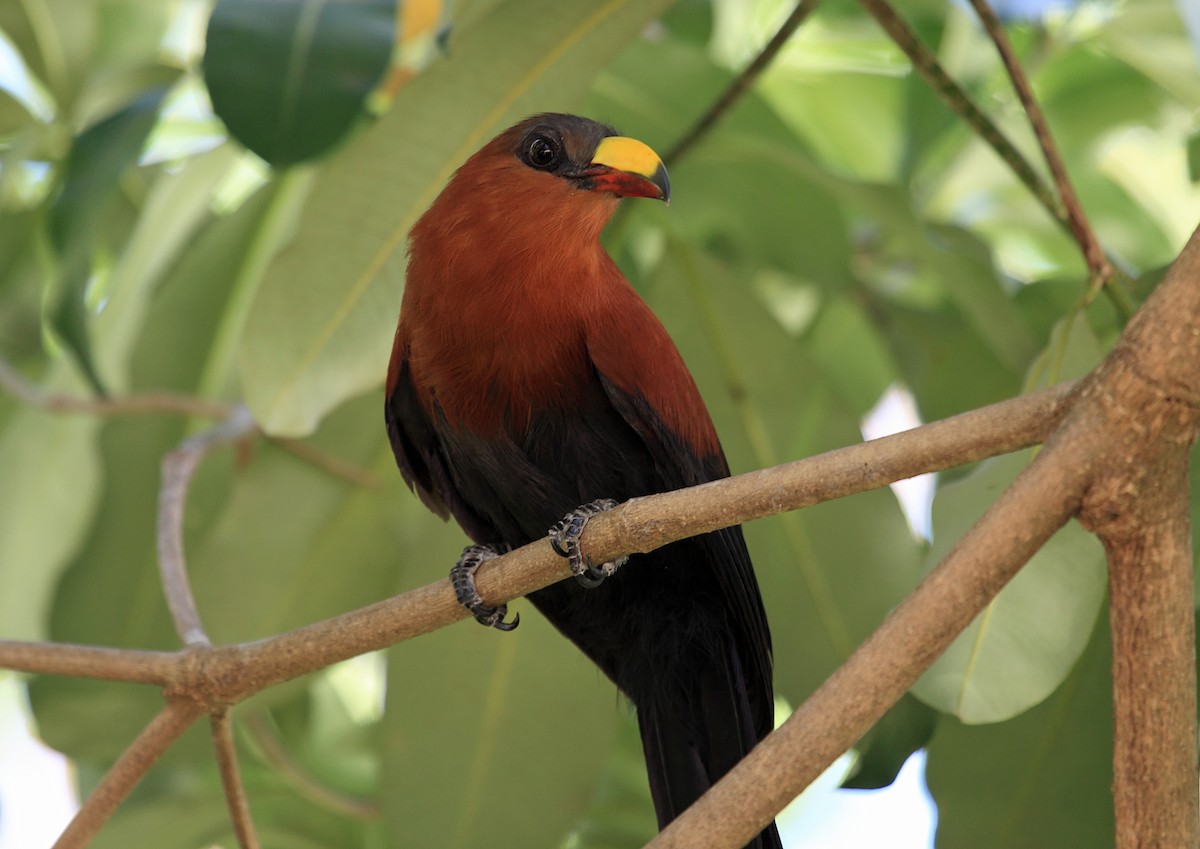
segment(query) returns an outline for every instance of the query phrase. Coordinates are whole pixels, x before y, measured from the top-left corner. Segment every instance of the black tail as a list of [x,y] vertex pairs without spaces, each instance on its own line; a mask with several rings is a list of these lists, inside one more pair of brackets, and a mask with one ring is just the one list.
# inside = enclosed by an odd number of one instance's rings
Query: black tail
[[[703,675],[685,704],[638,706],[638,718],[649,781],[660,830],[685,810],[755,746],[759,739],[752,716],[745,681],[735,651],[730,650],[727,664],[714,664],[715,668]],[[772,823],[747,845],[746,849],[783,849],[777,827]]]

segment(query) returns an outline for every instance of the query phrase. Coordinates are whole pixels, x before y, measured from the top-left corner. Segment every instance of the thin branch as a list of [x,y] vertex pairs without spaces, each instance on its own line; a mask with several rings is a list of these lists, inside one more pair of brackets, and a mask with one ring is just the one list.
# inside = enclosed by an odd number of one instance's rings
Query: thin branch
[[1114,271],[1097,238],[1075,193],[1064,163],[1051,134],[1047,122],[1022,66],[1011,45],[1000,21],[986,0],[969,0],[981,23],[996,47],[1016,93],[1025,111],[1056,187],[1067,219],[1067,224],[1082,252],[1093,279],[1093,287],[1106,285],[1113,279]]
[[210,721],[215,754],[226,801],[240,849],[260,849],[249,807],[248,800],[238,764],[232,726],[232,719],[228,708],[213,713]]
[[189,438],[162,460],[162,481],[158,505],[157,538],[160,571],[164,591],[177,633],[185,646],[209,645],[194,599],[187,574],[183,543],[183,519],[187,490],[200,461],[216,447],[239,440],[255,432],[255,424],[248,410],[240,405],[223,421],[209,430]]
[[739,75],[735,78],[702,116],[693,124],[664,156],[664,163],[670,168],[698,142],[749,89],[761,74],[771,63],[785,44],[818,4],[819,0],[800,0],[778,31]]
[[303,461],[329,474],[359,486],[372,489],[381,487],[384,483],[379,476],[369,469],[364,468],[339,457],[320,450],[311,444],[295,438],[268,436],[270,440]]
[[172,701],[166,705],[126,749],[87,798],[54,845],[52,849],[84,849],[103,825],[156,761],[204,711],[198,704],[184,701]]
[[167,686],[176,676],[180,658],[178,653],[114,648],[58,643],[14,641],[0,640],[0,668],[29,673],[67,676],[133,683]]
[[910,60],[915,68],[949,107],[957,114],[995,151],[1033,195],[1054,218],[1069,230],[1069,219],[1065,208],[1059,198],[1043,180],[1031,164],[991,119],[977,107],[970,97],[941,66],[936,57],[920,40],[915,33],[885,0],[860,0],[861,5],[873,16],[893,41]]
[[269,765],[300,794],[313,803],[334,812],[362,819],[376,819],[380,813],[378,805],[372,801],[348,794],[324,784],[314,777],[291,755],[268,722],[264,712],[254,712],[243,720],[242,727],[248,733],[251,744],[265,762]]
[[[1061,196],[1045,182],[1033,166],[990,118],[976,106],[969,96],[941,66],[936,57],[923,43],[886,0],[860,0],[860,4],[873,16],[936,93],[1009,167],[1035,198],[1080,246],[1091,274],[1096,275],[1091,250],[1099,250],[1108,274],[1103,280],[1125,281],[1126,277],[1115,269],[1093,237],[1090,242],[1079,241],[1072,214],[1083,213],[1076,202],[1074,211],[1069,202],[1075,202],[1074,194]],[[1107,285],[1102,288],[1121,317],[1126,320],[1134,311],[1134,307],[1125,291],[1118,285]],[[1040,125],[1034,124],[1035,133],[1041,134],[1045,127],[1044,119]]]
[[27,381],[20,372],[0,355],[0,387],[27,405],[51,412],[103,415],[131,415],[157,412],[179,414],[214,419],[224,419],[234,410],[232,405],[210,401],[192,396],[167,392],[144,393],[119,397],[89,397],[47,392]]

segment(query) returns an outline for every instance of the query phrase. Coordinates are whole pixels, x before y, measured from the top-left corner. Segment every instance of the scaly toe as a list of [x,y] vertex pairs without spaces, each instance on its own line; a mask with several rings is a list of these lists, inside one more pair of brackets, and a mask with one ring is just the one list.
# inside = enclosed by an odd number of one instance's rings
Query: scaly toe
[[483,563],[506,553],[510,550],[509,546],[501,544],[492,545],[474,545],[466,547],[450,574],[450,579],[459,603],[469,611],[479,623],[503,631],[511,631],[519,625],[519,614],[510,622],[504,621],[507,614],[507,605],[503,604],[494,607],[485,605],[476,588],[474,574]]

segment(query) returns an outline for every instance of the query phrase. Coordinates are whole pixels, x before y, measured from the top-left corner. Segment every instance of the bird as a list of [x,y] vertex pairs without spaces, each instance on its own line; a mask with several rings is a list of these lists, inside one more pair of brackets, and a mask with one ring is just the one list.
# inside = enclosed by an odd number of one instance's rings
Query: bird
[[[444,519],[453,517],[472,541],[450,575],[460,601],[484,624],[509,631],[505,606],[487,607],[474,588],[473,573],[481,562],[548,535],[557,552],[568,557],[577,580],[565,579],[528,596],[535,608],[602,670],[631,703],[637,718],[658,825],[661,830],[745,756],[773,728],[772,646],[761,595],[740,526],[732,526],[596,567],[579,552],[579,538],[589,518],[629,498],[706,483],[731,473],[698,386],[664,327],[599,242],[601,233],[622,197],[669,200],[670,186],[663,162],[649,146],[596,121],[564,113],[535,114],[500,133],[463,163],[409,232],[406,281],[385,384],[385,422],[400,473],[426,506]],[[775,849],[782,844],[772,822],[746,848]]]

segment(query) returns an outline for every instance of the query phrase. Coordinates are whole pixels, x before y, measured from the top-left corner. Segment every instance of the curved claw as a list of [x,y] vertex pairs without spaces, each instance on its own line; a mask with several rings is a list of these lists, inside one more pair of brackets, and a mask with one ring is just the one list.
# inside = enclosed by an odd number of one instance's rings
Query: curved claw
[[557,554],[568,559],[571,570],[580,584],[587,589],[595,588],[618,570],[629,558],[625,557],[595,567],[583,554],[579,544],[583,531],[591,517],[615,507],[618,503],[611,499],[599,499],[576,508],[548,530],[548,534],[552,548]]
[[519,614],[516,614],[511,622],[504,621],[507,614],[507,605],[503,604],[493,607],[485,605],[475,586],[474,573],[485,562],[507,553],[511,547],[501,544],[493,545],[474,545],[466,547],[450,574],[450,579],[459,603],[469,611],[479,623],[505,632],[514,630],[519,624]]

